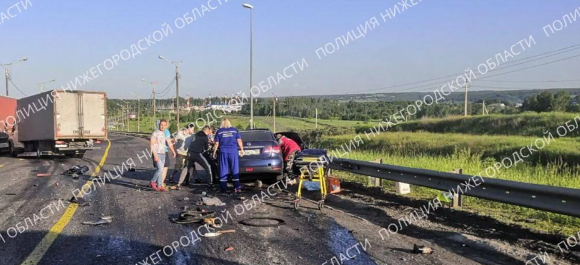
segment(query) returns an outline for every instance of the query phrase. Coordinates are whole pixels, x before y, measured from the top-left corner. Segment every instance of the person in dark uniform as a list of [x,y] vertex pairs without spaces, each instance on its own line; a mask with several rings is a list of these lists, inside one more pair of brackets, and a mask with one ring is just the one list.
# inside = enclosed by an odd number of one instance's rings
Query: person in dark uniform
[[[234,192],[236,193],[241,192],[241,186],[239,180],[239,156],[243,156],[244,152],[243,145],[239,131],[231,125],[230,119],[224,118],[221,123],[220,129],[216,132],[213,156],[215,159],[217,151],[219,151],[219,165],[220,187],[222,192],[227,192],[227,187],[228,175],[231,173],[234,186]],[[238,152],[238,146],[240,150]]]
[[212,128],[206,125],[203,129],[195,134],[195,139],[191,143],[188,149],[188,158],[189,156],[188,167],[194,177],[194,183],[199,183],[203,182],[200,178],[198,173],[195,169],[195,163],[196,163],[202,166],[206,172],[208,177],[206,182],[213,185],[213,176],[211,166],[207,160],[203,155],[208,149],[210,142],[209,136],[212,132]]

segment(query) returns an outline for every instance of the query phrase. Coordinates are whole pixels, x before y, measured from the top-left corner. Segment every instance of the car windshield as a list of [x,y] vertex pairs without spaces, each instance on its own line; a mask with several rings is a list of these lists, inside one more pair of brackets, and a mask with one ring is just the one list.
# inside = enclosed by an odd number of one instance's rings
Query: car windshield
[[274,136],[271,132],[267,131],[243,131],[245,132],[240,132],[241,134],[242,141],[246,142],[259,141],[276,141],[276,140]]

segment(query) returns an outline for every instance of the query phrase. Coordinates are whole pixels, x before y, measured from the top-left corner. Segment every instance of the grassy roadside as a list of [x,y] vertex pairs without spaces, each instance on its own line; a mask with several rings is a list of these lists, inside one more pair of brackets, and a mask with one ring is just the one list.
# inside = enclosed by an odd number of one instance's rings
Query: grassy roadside
[[[580,219],[568,216],[490,201],[472,197],[465,197],[463,210],[477,213],[483,216],[490,216],[500,221],[510,224],[515,224],[528,228],[555,234],[568,235],[577,233],[580,229]],[[345,158],[358,160],[373,161],[378,158],[382,158],[384,163],[410,167],[421,168],[448,172],[457,168],[462,168],[465,174],[475,175],[485,169],[492,161],[482,162],[480,156],[472,154],[466,151],[444,156],[408,156],[391,154],[383,152],[357,151],[351,153]],[[495,178],[524,182],[575,188],[580,188],[580,175],[575,172],[566,171],[560,172],[556,166],[548,165],[547,167],[518,164],[519,165],[501,171]],[[400,196],[423,200],[433,200],[441,191],[412,185],[412,193]],[[368,177],[336,171],[333,174],[344,180],[368,184]],[[383,181],[383,190],[390,193],[395,193],[394,183],[390,181]]]
[[[466,117],[458,116],[435,119],[426,119],[410,121],[398,124],[390,128],[389,131],[394,132],[398,131],[417,132],[448,133],[458,133],[476,135],[503,135],[526,136],[533,136],[542,137],[545,131],[549,130],[557,138],[556,128],[565,124],[566,122],[574,119],[579,114],[573,113],[564,113],[554,112],[544,113],[526,112],[526,113],[507,115],[502,114],[471,116]],[[356,133],[362,133],[377,125],[377,122],[371,122],[366,125],[356,126]],[[576,130],[566,137],[580,135],[580,130]],[[572,122],[573,126],[577,123]]]
[[[362,151],[383,151],[387,153],[408,156],[449,156],[461,150],[469,150],[474,154],[480,155],[482,159],[491,158],[499,161],[505,157],[513,158],[513,152],[519,152],[523,148],[523,155],[530,157],[524,158],[526,163],[537,165],[557,164],[564,168],[575,168],[580,169],[580,146],[578,138],[557,138],[552,140],[541,149],[537,148],[535,144],[537,139],[543,139],[542,137],[483,135],[457,134],[446,133],[446,134],[419,132],[412,133],[408,132],[388,132],[382,132],[376,136],[361,134],[362,144],[356,149]],[[319,145],[339,153],[343,153],[342,147],[348,146],[350,141],[357,135],[354,134],[322,137]],[[531,145],[535,151],[532,155],[526,147]],[[542,142],[538,140],[538,146],[542,146]]]

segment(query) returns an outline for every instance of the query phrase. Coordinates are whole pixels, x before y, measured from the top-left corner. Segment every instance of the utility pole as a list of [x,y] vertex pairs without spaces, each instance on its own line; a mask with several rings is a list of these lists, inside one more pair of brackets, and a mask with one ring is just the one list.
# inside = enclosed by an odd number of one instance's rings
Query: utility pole
[[153,119],[154,123],[153,130],[155,130],[157,126],[156,111],[156,86],[158,83],[157,81],[151,82],[145,79],[142,79],[142,81],[148,83],[152,85],[152,89],[153,93],[152,97],[153,99]]
[[154,128],[153,127],[154,131],[157,127],[156,110],[156,84],[153,84],[153,114]]
[[180,126],[179,125],[180,118],[179,113],[180,110],[179,105],[179,65],[183,62],[181,61],[170,61],[166,59],[166,58],[162,56],[158,56],[158,58],[166,61],[174,65],[175,67],[175,75],[176,91],[177,103],[176,112],[176,116],[177,128],[179,129]]
[[127,106],[127,110],[126,114],[127,113],[126,117],[127,125],[127,132],[131,131],[130,130],[130,123],[129,125],[130,119],[130,113],[129,102],[126,102]]
[[318,120],[318,111],[316,107],[315,122],[315,128],[317,128]]
[[6,96],[9,96],[9,73],[8,68],[3,69],[5,70],[5,84],[6,92]]
[[43,90],[44,92],[45,84],[50,83],[55,81],[55,79],[53,79],[51,80],[46,82],[40,83],[39,84],[40,91],[42,94]]
[[138,132],[140,132],[140,97],[138,97],[138,109],[137,116],[138,122],[137,126],[138,128]]
[[132,92],[129,92],[133,95],[137,97],[138,101],[138,107],[137,118],[138,122],[137,124],[138,132],[140,132],[140,95],[138,95]]
[[487,115],[488,113],[488,112],[485,105],[485,101],[482,101],[483,106],[482,109],[482,115]]
[[251,107],[250,112],[251,116],[250,119],[250,123],[251,129],[254,129],[254,116],[253,105],[254,105],[252,89],[253,85],[253,8],[255,8],[251,5],[246,3],[242,6],[250,10],[250,109]]
[[274,133],[276,133],[276,103],[277,99],[274,95],[273,102],[273,125]]
[[4,67],[5,73],[5,82],[6,92],[6,96],[9,96],[9,80],[11,79],[10,74],[8,68],[9,66],[14,65],[20,62],[24,62],[28,60],[28,59],[29,58],[25,57],[20,60],[14,63],[12,63],[0,64],[0,66]]
[[178,64],[175,64],[175,70],[176,94],[176,114],[177,130],[181,129],[180,128],[180,107],[179,88],[179,69]]
[[465,116],[469,115],[467,114],[468,104],[468,94],[467,96],[468,90],[468,83],[466,80],[465,87],[465,91],[464,108],[464,116]]

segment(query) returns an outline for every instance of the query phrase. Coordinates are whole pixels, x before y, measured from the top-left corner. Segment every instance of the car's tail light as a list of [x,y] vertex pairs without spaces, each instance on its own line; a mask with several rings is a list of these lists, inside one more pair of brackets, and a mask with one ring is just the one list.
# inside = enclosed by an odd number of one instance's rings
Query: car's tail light
[[265,146],[264,152],[267,153],[274,153],[279,154],[281,153],[281,149],[280,146],[267,146],[266,148]]
[[66,142],[64,141],[55,141],[55,144],[60,144],[58,145],[66,144]]
[[246,168],[246,172],[250,172],[254,171],[254,168]]

